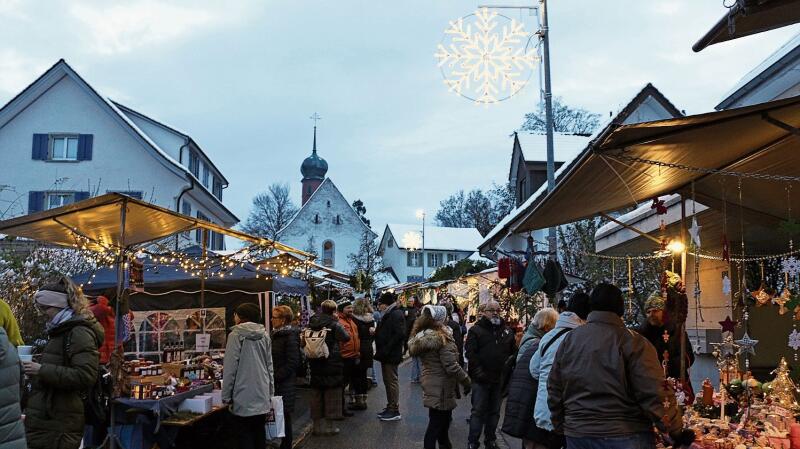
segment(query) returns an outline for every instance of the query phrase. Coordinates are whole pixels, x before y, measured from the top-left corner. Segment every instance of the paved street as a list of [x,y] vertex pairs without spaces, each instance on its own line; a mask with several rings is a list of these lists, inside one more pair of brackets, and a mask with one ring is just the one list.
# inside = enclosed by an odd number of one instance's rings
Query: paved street
[[[305,449],[349,449],[353,448],[366,449],[417,449],[423,447],[423,438],[428,419],[428,411],[422,404],[422,393],[420,385],[410,383],[410,364],[407,360],[400,368],[401,394],[400,408],[403,417],[402,421],[380,422],[375,415],[385,407],[385,391],[379,378],[379,386],[369,391],[369,409],[339,423],[338,427],[343,431],[337,437],[318,437],[310,436],[301,447]],[[453,447],[459,449],[467,447],[467,420],[470,409],[469,397],[460,399],[459,405],[454,411],[450,434]],[[520,448],[520,442],[505,436],[508,441],[504,441],[502,433],[498,432],[500,447]]]

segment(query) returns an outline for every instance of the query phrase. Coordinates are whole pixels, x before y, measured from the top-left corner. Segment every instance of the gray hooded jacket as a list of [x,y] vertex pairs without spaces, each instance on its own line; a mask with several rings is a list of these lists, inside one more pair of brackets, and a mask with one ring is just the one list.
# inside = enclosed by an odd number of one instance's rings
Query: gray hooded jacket
[[232,327],[227,342],[224,363],[224,368],[222,396],[223,402],[231,404],[231,412],[235,415],[244,417],[265,414],[271,410],[271,397],[274,393],[274,382],[270,338],[262,324],[247,322]]
[[21,419],[20,398],[20,389],[21,367],[16,349],[10,342],[5,330],[0,326],[0,449],[26,449],[25,430]]

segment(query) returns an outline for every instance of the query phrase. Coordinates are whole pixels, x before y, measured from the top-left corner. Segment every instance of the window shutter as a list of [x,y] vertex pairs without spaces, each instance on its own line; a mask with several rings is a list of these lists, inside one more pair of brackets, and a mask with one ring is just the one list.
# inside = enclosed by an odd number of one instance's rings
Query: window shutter
[[80,201],[88,199],[90,194],[88,191],[78,191],[80,192],[75,192],[75,202]]
[[32,160],[48,160],[48,152],[49,134],[33,134],[32,151]]
[[31,214],[35,212],[40,212],[44,210],[44,192],[28,192],[28,213]]
[[87,160],[92,160],[93,140],[93,134],[80,134],[79,137],[78,143],[77,160],[82,161]]

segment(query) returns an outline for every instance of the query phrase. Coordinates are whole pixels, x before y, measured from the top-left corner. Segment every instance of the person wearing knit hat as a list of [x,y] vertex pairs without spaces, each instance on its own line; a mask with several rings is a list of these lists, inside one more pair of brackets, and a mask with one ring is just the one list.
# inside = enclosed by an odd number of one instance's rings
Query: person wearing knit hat
[[[678,335],[679,331],[669,321],[669,317],[666,312],[666,301],[661,291],[654,291],[645,302],[644,310],[646,318],[643,324],[638,327],[637,331],[653,344],[656,349],[660,363],[667,359],[667,377],[681,378],[681,360],[680,353],[681,339]],[[694,361],[694,352],[687,333],[683,331],[683,337],[687,348],[684,374],[688,380],[688,370]]]
[[399,392],[398,367],[403,359],[403,347],[406,339],[405,320],[405,314],[398,305],[397,297],[394,293],[384,292],[378,300],[381,317],[375,333],[375,344],[376,350],[373,358],[381,363],[382,378],[385,386],[387,401],[386,409],[377,415],[381,421],[393,421],[402,419],[399,409]]
[[271,398],[275,392],[271,344],[271,340],[265,327],[261,322],[261,313],[259,307],[252,303],[243,303],[236,307],[234,314],[234,323],[227,340],[223,364],[223,386],[221,394],[223,403],[230,405],[230,412],[235,424],[235,433],[239,448],[250,447],[266,447],[266,437],[264,429],[267,414],[271,409]]
[[437,322],[443,324],[447,315],[447,310],[444,306],[434,305],[425,305],[422,310],[427,310],[433,319]]

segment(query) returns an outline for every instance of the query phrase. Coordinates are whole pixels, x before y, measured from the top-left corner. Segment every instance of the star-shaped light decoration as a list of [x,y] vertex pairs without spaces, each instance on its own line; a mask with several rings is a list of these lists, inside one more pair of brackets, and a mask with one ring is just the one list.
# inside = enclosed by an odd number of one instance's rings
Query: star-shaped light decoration
[[751,295],[755,300],[757,306],[762,306],[768,303],[772,299],[772,295],[769,294],[767,290],[765,285],[762,283],[758,290],[752,291]]
[[723,333],[728,332],[734,332],[736,323],[735,321],[731,320],[730,316],[726,316],[726,318],[724,321],[720,321],[719,324],[721,325]]
[[800,348],[800,332],[799,332],[795,329],[789,334],[788,345],[789,347],[796,351]]
[[688,230],[691,237],[691,240],[695,247],[699,248],[701,246],[700,235],[700,231],[703,226],[699,226],[697,221],[696,216],[693,216],[692,221],[692,226]]
[[740,353],[755,355],[754,347],[758,344],[759,340],[755,340],[750,337],[746,331],[741,339],[735,341],[740,347]]
[[784,315],[787,311],[786,305],[792,298],[792,294],[788,288],[784,288],[781,294],[773,298],[773,304],[779,305],[779,314]]

